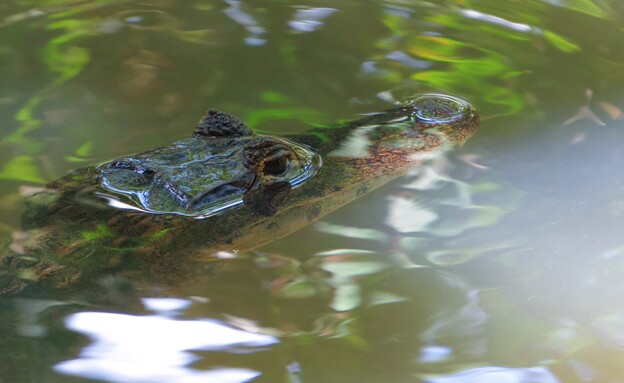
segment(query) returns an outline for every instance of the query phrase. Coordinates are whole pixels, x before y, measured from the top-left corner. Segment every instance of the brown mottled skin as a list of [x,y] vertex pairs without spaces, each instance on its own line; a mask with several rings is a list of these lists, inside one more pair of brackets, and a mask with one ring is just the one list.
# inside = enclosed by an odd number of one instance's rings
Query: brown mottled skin
[[[13,242],[0,251],[0,295],[31,294],[94,288],[107,276],[112,274],[127,278],[137,284],[153,284],[172,289],[196,279],[213,276],[224,263],[216,254],[220,252],[235,252],[253,249],[300,229],[353,200],[401,175],[430,156],[462,144],[477,131],[479,119],[469,104],[451,120],[420,119],[417,112],[423,108],[428,115],[444,114],[445,101],[438,105],[426,100],[412,103],[350,123],[329,128],[312,130],[304,134],[288,136],[290,140],[306,144],[322,156],[323,164],[318,174],[291,191],[288,199],[281,199],[275,214],[267,216],[248,206],[237,207],[221,214],[199,219],[173,214],[150,214],[139,211],[114,209],[95,193],[102,191],[95,168],[78,169],[46,186],[46,191],[35,195],[26,202],[27,208],[23,220],[23,232],[15,233]],[[369,144],[354,157],[348,154],[360,142],[352,137],[365,137]]]

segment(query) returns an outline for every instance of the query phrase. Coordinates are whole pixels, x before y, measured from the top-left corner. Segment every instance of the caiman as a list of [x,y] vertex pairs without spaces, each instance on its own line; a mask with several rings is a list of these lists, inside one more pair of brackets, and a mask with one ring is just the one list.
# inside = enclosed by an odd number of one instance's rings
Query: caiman
[[64,289],[90,289],[106,276],[115,275],[142,283],[153,283],[173,289],[182,282],[214,275],[225,255],[256,248],[301,228],[403,174],[410,168],[463,143],[477,131],[479,119],[472,106],[465,101],[451,96],[429,94],[411,99],[391,110],[367,116],[355,122],[283,137],[257,135],[243,123],[229,114],[211,110],[201,119],[192,136],[156,149],[76,170],[48,184],[43,190],[27,199],[21,231],[14,233],[12,242],[0,251],[0,296],[56,291]]

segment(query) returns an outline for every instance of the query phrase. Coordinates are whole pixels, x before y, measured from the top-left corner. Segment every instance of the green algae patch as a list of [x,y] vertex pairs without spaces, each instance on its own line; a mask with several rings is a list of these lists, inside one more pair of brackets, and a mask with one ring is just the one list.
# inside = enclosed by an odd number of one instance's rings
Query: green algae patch
[[82,231],[82,237],[87,241],[94,241],[103,239],[108,238],[113,236],[113,234],[109,227],[104,224],[98,224],[93,231]]

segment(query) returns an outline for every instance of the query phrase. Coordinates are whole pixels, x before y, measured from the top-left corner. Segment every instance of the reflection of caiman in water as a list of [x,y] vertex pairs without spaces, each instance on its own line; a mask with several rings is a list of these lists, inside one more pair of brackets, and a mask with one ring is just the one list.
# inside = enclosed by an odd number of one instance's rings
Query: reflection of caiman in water
[[0,296],[29,291],[35,292],[73,287],[88,289],[108,274],[120,275],[139,282],[154,282],[162,286],[173,287],[186,280],[213,275],[222,263],[220,255],[255,248],[301,228],[343,205],[401,175],[411,166],[462,143],[477,130],[478,118],[471,106],[462,100],[446,96],[426,95],[409,101],[395,109],[367,117],[358,121],[326,129],[317,129],[282,139],[257,135],[238,120],[224,113],[209,111],[199,123],[192,137],[157,149],[113,160],[97,166],[77,170],[47,185],[45,190],[29,198],[23,220],[23,231],[14,234],[13,243],[0,251]]

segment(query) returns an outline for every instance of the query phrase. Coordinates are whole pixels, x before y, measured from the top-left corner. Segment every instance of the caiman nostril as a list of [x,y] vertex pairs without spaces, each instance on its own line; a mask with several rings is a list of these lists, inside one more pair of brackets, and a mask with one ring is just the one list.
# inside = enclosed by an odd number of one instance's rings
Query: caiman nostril
[[443,122],[455,120],[463,117],[472,107],[469,103],[462,99],[446,95],[436,94],[427,94],[408,101],[408,105],[414,109],[414,116],[418,119],[427,122]]

